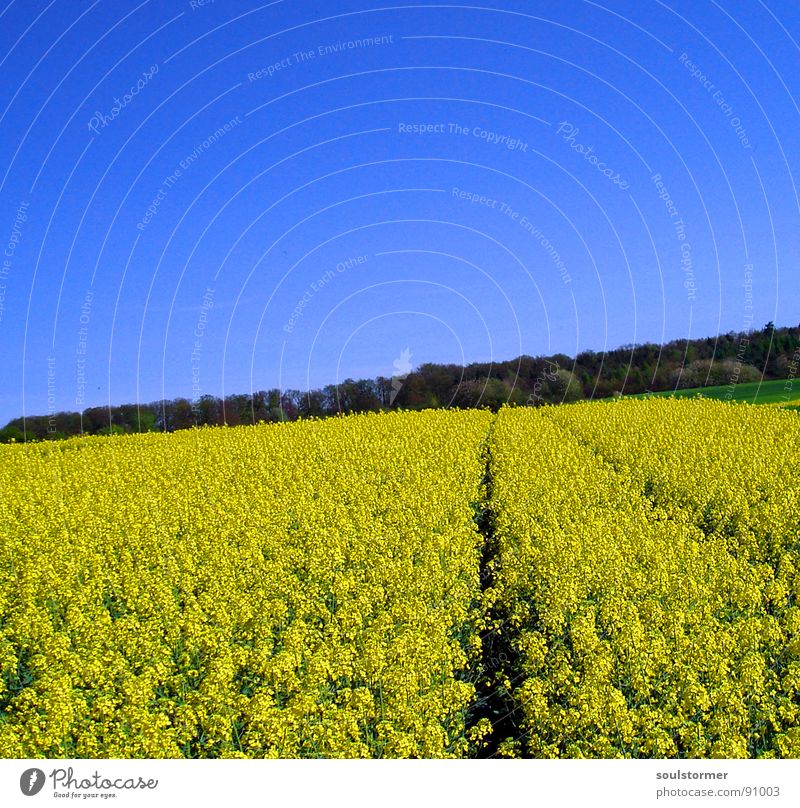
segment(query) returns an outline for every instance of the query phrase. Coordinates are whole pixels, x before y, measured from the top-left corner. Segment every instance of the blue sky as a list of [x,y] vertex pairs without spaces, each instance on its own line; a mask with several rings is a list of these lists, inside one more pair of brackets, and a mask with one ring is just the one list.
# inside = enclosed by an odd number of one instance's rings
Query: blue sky
[[320,386],[350,377],[391,376],[405,348],[412,362],[470,362],[661,341],[799,321],[800,175],[800,10],[789,0],[726,2],[513,2],[384,4],[359,0],[330,3],[163,2],[13,0],[0,11],[0,238],[4,253],[0,282],[0,342],[4,351],[0,418],[167,397]]

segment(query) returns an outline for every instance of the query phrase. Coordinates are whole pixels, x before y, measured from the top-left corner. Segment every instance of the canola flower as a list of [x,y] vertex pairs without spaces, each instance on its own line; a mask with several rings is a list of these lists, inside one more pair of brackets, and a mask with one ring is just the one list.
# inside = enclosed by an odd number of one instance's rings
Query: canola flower
[[0,757],[449,757],[467,753],[465,718],[472,702],[477,657],[480,538],[472,519],[485,467],[479,450],[491,418],[487,412],[367,415],[298,424],[193,430],[180,433],[82,439],[0,448]]
[[800,581],[800,513],[796,483],[800,469],[800,422],[795,414],[752,405],[656,399],[501,412],[492,435],[493,501],[499,545],[492,596],[517,657],[503,684],[522,714],[520,738],[507,741],[502,752],[546,757],[800,757]]
[[[0,757],[465,757],[490,740],[508,757],[800,757],[800,492],[800,416],[774,408],[714,401],[653,399],[539,408],[360,415],[320,421],[0,446]],[[488,683],[503,691],[515,733],[498,739],[484,705]]]

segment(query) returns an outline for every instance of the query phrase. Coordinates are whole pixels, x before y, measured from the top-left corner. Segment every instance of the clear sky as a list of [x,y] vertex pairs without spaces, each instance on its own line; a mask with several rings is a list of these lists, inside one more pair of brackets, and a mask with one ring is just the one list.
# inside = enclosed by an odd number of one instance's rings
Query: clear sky
[[795,0],[561,1],[484,0],[474,3],[384,3],[367,0],[257,2],[152,0],[11,0],[0,12],[0,245],[0,344],[3,350],[0,422],[19,415],[172,397],[320,386],[350,377],[391,376],[403,363],[480,361],[690,337],[800,321],[800,11]]

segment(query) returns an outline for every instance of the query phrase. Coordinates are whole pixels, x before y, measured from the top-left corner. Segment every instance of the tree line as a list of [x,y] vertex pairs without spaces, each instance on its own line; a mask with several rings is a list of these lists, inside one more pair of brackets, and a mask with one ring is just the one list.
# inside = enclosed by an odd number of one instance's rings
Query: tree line
[[309,391],[273,389],[221,397],[205,395],[196,400],[177,398],[142,404],[129,404],[13,419],[0,432],[0,442],[53,439],[83,434],[100,435],[176,430],[206,425],[234,425],[275,422],[359,412],[450,407],[464,408],[487,407],[495,410],[505,403],[533,406],[595,398],[770,379],[784,379],[795,375],[800,355],[800,326],[776,328],[771,321],[762,329],[691,340],[677,340],[661,345],[651,343],[622,346],[612,351],[583,351],[573,358],[563,354],[541,357],[523,356],[504,362],[461,365],[425,363],[403,376],[351,380]]

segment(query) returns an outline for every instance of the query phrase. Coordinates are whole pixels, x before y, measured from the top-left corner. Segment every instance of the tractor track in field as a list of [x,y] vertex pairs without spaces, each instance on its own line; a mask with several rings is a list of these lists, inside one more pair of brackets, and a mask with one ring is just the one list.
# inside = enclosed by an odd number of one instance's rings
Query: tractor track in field
[[480,562],[480,578],[481,598],[484,605],[486,622],[481,637],[481,669],[476,688],[478,696],[468,725],[473,726],[486,719],[492,724],[492,730],[476,753],[476,757],[483,759],[496,757],[502,742],[509,738],[518,738],[522,733],[515,721],[519,706],[514,704],[508,684],[522,677],[516,675],[518,656],[511,644],[504,614],[496,608],[491,593],[496,582],[500,561],[499,539],[495,529],[496,515],[493,509],[493,477],[492,434],[499,415],[495,414],[483,445],[484,475],[482,481],[482,493],[481,508],[475,519],[479,532],[483,538]]

